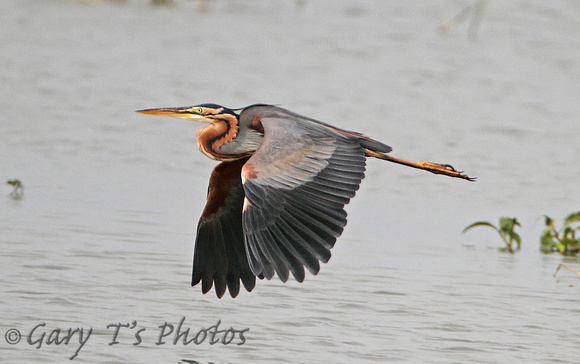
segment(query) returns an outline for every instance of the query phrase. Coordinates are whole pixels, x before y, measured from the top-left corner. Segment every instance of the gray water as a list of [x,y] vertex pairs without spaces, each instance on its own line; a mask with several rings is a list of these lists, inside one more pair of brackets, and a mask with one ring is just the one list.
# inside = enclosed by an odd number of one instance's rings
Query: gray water
[[[580,278],[566,269],[552,276],[560,262],[578,268],[578,261],[538,252],[543,213],[559,220],[580,207],[578,196],[580,142],[580,4],[576,1],[489,1],[475,40],[468,36],[469,20],[442,37],[436,28],[468,4],[461,1],[212,1],[204,13],[191,1],[176,1],[173,6],[151,6],[147,0],[122,3],[39,0],[0,1],[0,183],[0,292],[0,362],[67,362],[72,356],[78,363],[176,363],[184,359],[201,363],[315,363],[418,362],[443,363],[556,362],[571,363],[580,361]],[[220,299],[189,286],[195,228],[204,202],[208,177],[215,163],[196,151],[194,123],[133,113],[142,108],[191,105],[208,101],[236,108],[254,103],[272,103],[344,128],[359,131],[393,146],[393,155],[410,159],[449,163],[479,179],[473,184],[373,160],[367,163],[367,177],[348,208],[349,224],[317,277],[309,275],[303,283],[260,280],[253,292]],[[523,250],[513,255],[498,251],[503,243],[490,228],[461,233],[462,228],[478,219],[496,222],[500,216],[516,216],[522,223]],[[48,335],[61,328],[60,341],[67,329],[83,328],[85,344],[80,348],[78,331],[69,343],[55,344]],[[218,339],[230,328],[229,344],[200,341],[220,319]],[[24,183],[24,198],[14,201],[4,181],[17,177]],[[182,318],[181,334],[189,328],[188,344],[172,341]],[[174,332],[159,339],[165,323],[174,325]]]

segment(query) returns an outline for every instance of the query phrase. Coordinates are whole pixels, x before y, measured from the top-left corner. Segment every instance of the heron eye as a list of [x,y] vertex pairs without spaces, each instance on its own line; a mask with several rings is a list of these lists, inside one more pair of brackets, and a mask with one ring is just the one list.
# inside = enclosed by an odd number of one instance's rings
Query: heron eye
[[203,108],[201,107],[194,107],[189,110],[192,112],[192,113],[201,115],[203,112]]

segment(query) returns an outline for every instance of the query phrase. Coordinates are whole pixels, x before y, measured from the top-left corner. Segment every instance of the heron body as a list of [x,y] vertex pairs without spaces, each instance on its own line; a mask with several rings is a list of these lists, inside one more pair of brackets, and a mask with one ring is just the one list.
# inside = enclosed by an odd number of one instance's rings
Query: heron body
[[388,156],[391,147],[358,133],[340,129],[319,121],[305,117],[279,107],[268,105],[254,105],[234,110],[210,103],[189,107],[139,110],[140,113],[171,116],[210,123],[196,133],[199,150],[212,159],[222,161],[212,171],[209,182],[207,201],[198,224],[194,253],[192,286],[201,282],[202,292],[207,293],[214,285],[217,297],[222,297],[227,288],[233,298],[239,294],[240,281],[248,292],[254,288],[257,277],[271,279],[275,274],[285,283],[291,274],[299,283],[305,279],[305,269],[315,276],[320,268],[320,262],[325,263],[331,258],[330,250],[342,233],[347,221],[344,207],[356,193],[364,176],[366,157],[373,157],[447,176],[473,180],[450,166],[427,162],[415,162]]

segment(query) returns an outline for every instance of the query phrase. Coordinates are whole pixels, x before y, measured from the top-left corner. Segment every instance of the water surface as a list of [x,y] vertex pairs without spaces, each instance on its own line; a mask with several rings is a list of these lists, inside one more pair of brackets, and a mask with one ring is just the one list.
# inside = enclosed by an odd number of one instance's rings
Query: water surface
[[[543,213],[559,219],[578,209],[580,84],[580,8],[576,1],[526,1],[488,2],[476,41],[468,39],[466,23],[444,36],[437,34],[437,26],[461,10],[463,4],[450,1],[304,1],[213,1],[204,13],[193,3],[181,1],[164,8],[137,1],[121,4],[42,0],[19,0],[0,4],[0,180],[19,178],[25,184],[24,199],[11,200],[7,184],[0,199],[0,237],[1,317],[0,334],[16,327],[24,336],[16,346],[0,339],[0,362],[63,362],[79,348],[77,336],[67,345],[28,344],[25,336],[41,322],[31,341],[58,328],[93,328],[92,334],[73,361],[90,363],[191,361],[225,363],[431,362],[435,363],[574,362],[580,357],[578,277],[566,270],[552,276],[562,257],[538,253]],[[134,109],[187,105],[213,101],[233,108],[255,103],[273,103],[344,128],[363,132],[394,147],[393,154],[410,159],[450,163],[478,178],[476,183],[454,180],[373,160],[367,163],[367,177],[349,207],[349,224],[318,276],[308,276],[304,283],[259,282],[254,292],[220,300],[189,285],[195,227],[204,202],[208,176],[215,163],[196,151],[195,132],[200,126],[185,121],[136,115]],[[501,242],[489,229],[460,234],[463,227],[479,219],[496,221],[502,215],[517,216],[522,224],[523,251],[513,255],[498,252]],[[182,332],[190,328],[190,337],[220,322],[219,330],[246,330],[243,346],[239,334],[229,343],[173,343],[174,334],[159,340],[160,326],[177,325],[184,318]],[[114,345],[114,324],[122,325]]]

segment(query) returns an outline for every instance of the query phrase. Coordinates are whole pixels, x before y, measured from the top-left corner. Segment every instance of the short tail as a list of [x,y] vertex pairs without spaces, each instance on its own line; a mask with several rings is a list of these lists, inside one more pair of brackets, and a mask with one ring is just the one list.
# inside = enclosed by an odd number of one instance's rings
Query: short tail
[[392,151],[391,147],[385,144],[362,135],[359,136],[360,145],[367,151],[378,152],[376,153],[383,154],[388,153]]

